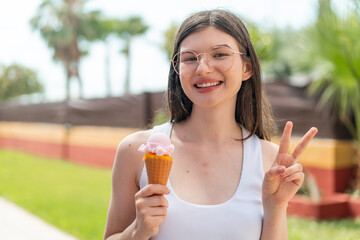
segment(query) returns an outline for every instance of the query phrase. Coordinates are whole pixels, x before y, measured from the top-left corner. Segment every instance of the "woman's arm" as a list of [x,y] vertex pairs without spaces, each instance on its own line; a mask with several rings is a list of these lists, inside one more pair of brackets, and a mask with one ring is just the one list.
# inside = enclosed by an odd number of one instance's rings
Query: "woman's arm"
[[[280,147],[274,147],[274,145],[270,143],[267,144],[262,141],[262,147],[264,162],[264,168],[267,168],[266,171],[263,183],[263,201],[264,213],[263,226],[261,240],[275,240],[288,239],[287,226],[287,219],[286,212],[288,203],[298,190],[302,184],[304,179],[303,169],[301,164],[297,163],[297,159],[317,132],[317,128],[311,128],[304,136],[298,144],[292,154],[288,154],[288,151],[290,144],[291,133],[293,124],[289,121],[285,126],[282,138],[281,137]],[[269,169],[269,159],[275,159]]]
[[139,181],[143,166],[143,160],[142,162],[143,153],[138,152],[138,149],[141,144],[146,142],[150,132],[148,131],[143,131],[128,136],[120,143],[117,151],[113,168],[112,181],[112,192],[105,230],[104,239],[113,240],[138,239],[148,239],[157,233],[158,227],[166,218],[167,202],[163,195],[167,193],[168,189],[161,185],[148,185],[139,191]]

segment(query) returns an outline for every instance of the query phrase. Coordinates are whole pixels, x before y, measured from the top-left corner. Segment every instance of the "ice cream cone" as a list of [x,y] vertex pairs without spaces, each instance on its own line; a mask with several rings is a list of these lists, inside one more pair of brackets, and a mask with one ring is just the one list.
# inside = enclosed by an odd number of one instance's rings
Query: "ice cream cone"
[[160,156],[150,153],[146,153],[145,157],[144,155],[144,160],[146,165],[146,169],[148,178],[148,184],[159,184],[166,185],[169,177],[170,172],[172,165],[172,157],[168,155]]
[[139,151],[146,153],[143,159],[145,162],[148,178],[148,184],[158,184],[167,185],[167,183],[172,165],[173,159],[170,155],[174,150],[174,146],[171,142],[169,136],[163,133],[157,132],[159,133],[154,133],[149,137],[146,145],[142,144],[139,148]]

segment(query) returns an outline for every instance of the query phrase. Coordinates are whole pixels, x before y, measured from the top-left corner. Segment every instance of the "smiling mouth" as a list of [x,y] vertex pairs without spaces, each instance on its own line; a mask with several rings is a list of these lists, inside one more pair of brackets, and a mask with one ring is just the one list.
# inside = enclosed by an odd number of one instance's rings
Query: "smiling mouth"
[[200,88],[204,88],[213,86],[217,86],[221,84],[222,82],[220,81],[216,81],[218,82],[205,83],[199,84],[195,84],[195,87]]

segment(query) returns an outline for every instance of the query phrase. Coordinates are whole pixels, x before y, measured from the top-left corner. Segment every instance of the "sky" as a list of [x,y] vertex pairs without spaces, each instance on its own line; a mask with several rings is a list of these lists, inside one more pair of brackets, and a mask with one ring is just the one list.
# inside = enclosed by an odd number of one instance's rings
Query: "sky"
[[[165,53],[160,48],[164,31],[169,27],[172,22],[180,23],[193,12],[217,8],[227,9],[232,11],[264,28],[273,26],[282,27],[291,26],[297,28],[310,24],[314,19],[316,8],[316,0],[208,0],[204,1],[184,0],[180,1],[160,0],[133,0],[129,1],[111,0],[88,0],[85,6],[87,10],[101,10],[106,16],[115,17],[122,19],[134,15],[139,15],[150,28],[145,35],[136,38],[132,46],[132,66],[130,90],[135,94],[147,91],[153,92],[166,90],[168,72],[170,65]],[[7,65],[16,63],[35,70],[46,89],[41,100],[52,101],[64,100],[65,95],[65,72],[61,64],[52,60],[52,52],[38,32],[32,30],[29,23],[30,19],[35,15],[36,11],[42,0],[11,0],[0,3],[0,64]],[[106,46],[99,42],[87,46],[90,53],[81,60],[80,73],[82,77],[84,86],[84,98],[90,98],[105,97],[106,92],[104,68],[105,64]],[[123,90],[125,75],[125,58],[119,53],[122,46],[121,41],[112,37],[109,41],[110,57],[110,64],[111,92],[113,96],[119,96],[123,94]],[[77,84],[73,80],[71,96],[77,98]]]

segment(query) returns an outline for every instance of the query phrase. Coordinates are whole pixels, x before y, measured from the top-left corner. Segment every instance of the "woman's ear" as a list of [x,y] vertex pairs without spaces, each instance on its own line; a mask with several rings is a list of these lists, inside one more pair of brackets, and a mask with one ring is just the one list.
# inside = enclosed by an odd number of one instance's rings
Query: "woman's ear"
[[252,65],[250,61],[246,62],[243,62],[243,76],[242,80],[245,81],[249,79],[253,74],[252,67]]

